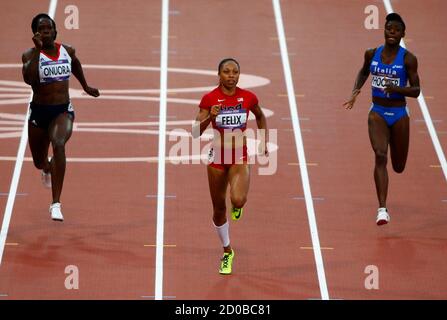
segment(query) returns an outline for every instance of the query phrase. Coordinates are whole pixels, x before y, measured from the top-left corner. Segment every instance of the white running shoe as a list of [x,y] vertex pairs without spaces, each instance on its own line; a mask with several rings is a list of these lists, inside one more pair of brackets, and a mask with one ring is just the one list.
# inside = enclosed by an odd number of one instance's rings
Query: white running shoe
[[377,210],[377,216],[376,223],[378,226],[386,224],[390,221],[390,217],[387,211],[387,209],[382,207]]
[[50,205],[49,211],[51,214],[51,216],[52,220],[57,221],[63,221],[64,219],[61,210],[61,204],[59,203],[54,203]]
[[51,174],[50,172],[46,173],[42,170],[41,173],[41,180],[44,187],[51,189],[52,185],[51,184]]

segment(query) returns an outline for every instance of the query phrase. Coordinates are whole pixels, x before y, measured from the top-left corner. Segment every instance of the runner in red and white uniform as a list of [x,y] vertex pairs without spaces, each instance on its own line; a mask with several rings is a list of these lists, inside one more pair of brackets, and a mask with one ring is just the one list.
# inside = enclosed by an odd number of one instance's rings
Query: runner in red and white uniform
[[[49,208],[52,220],[63,221],[60,201],[66,166],[65,145],[71,136],[74,118],[74,110],[69,97],[69,79],[71,74],[75,75],[86,93],[95,97],[99,96],[99,90],[88,86],[84,76],[81,64],[76,56],[74,47],[54,42],[57,34],[55,21],[46,14],[39,14],[33,18],[31,26],[33,34],[34,47],[27,50],[22,56],[23,67],[22,72],[24,81],[32,87],[33,92],[28,121],[28,130],[29,144],[35,166],[42,171],[42,180],[45,186],[52,188],[52,195],[53,201]],[[50,142],[53,150],[53,157],[49,160],[48,153]]]
[[266,119],[259,105],[256,95],[249,91],[237,87],[240,71],[239,63],[234,59],[228,58],[221,61],[218,68],[219,86],[212,91],[203,96],[199,106],[199,112],[196,118],[197,127],[200,126],[200,136],[211,122],[214,129],[213,147],[210,151],[210,162],[207,168],[209,185],[213,206],[213,221],[224,250],[219,273],[224,274],[231,274],[234,251],[230,245],[229,226],[226,215],[226,192],[228,184],[230,185],[230,197],[232,205],[232,220],[240,220],[243,208],[247,200],[250,180],[250,170],[248,161],[246,137],[244,133],[247,128],[247,122],[250,111],[255,115],[258,129],[264,129],[265,135],[260,144],[260,152],[267,154],[267,143],[268,139]]

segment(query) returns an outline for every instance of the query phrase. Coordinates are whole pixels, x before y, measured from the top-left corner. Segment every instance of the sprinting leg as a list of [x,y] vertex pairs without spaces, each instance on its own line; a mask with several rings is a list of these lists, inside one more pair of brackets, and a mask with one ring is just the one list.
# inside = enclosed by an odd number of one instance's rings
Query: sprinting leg
[[384,119],[375,112],[371,111],[368,117],[368,128],[371,145],[375,154],[374,180],[375,180],[376,191],[380,207],[386,208],[386,203],[388,187],[387,158],[387,153],[390,136],[390,131]]
[[225,201],[228,182],[228,170],[221,170],[208,166],[207,168],[210,192],[213,204],[213,222],[220,240],[222,244],[224,251],[220,264],[219,273],[223,275],[228,275],[232,273],[232,264],[234,256],[234,252],[230,244],[229,231],[229,224],[226,217],[226,206]]
[[30,149],[35,167],[46,172],[50,172],[50,164],[48,160],[48,151],[50,142],[48,134],[44,129],[35,126],[31,123],[29,123],[28,128],[28,140]]
[[230,167],[229,172],[230,197],[232,204],[232,216],[233,220],[238,220],[242,217],[243,207],[246,203],[249,189],[250,179],[250,168],[248,164],[235,164]]
[[43,185],[47,188],[51,188],[51,184],[50,163],[48,159],[48,151],[50,142],[47,131],[43,129],[38,127],[31,123],[28,123],[28,139],[31,152],[33,160],[35,167],[41,170],[41,178]]
[[65,150],[65,145],[71,136],[73,121],[72,115],[65,113],[63,113],[51,122],[49,129],[49,135],[53,150],[53,157],[51,161],[51,169],[52,191],[53,200],[50,208],[51,218],[56,221],[63,221],[63,216],[61,210],[60,198],[65,174],[66,161]]
[[71,136],[73,124],[73,119],[70,114],[62,113],[50,124],[49,131],[49,136],[53,150],[53,157],[51,162],[52,186],[53,203],[60,203],[60,198],[64,180],[66,165],[65,145]]
[[391,127],[390,142],[390,149],[392,164],[393,168],[396,173],[402,173],[405,168],[408,154],[409,146],[409,117],[405,116],[400,119]]
[[231,247],[229,237],[229,229],[227,220],[226,215],[226,203],[225,203],[228,180],[227,176],[228,174],[227,170],[222,170],[209,166],[207,166],[208,179],[210,192],[213,206],[213,222],[215,226],[225,252],[231,252]]

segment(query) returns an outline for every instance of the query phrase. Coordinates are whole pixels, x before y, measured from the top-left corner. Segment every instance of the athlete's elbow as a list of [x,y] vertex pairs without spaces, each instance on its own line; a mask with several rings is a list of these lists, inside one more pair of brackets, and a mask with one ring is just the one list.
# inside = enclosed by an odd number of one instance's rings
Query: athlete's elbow
[[418,98],[419,94],[420,96],[420,91],[421,91],[419,87],[413,87],[411,91],[410,91],[408,96],[414,98]]
[[32,82],[28,73],[25,69],[22,72],[22,77],[24,82],[29,85],[32,85]]
[[200,134],[202,133],[193,131],[191,132],[192,138],[196,139],[200,137],[202,135]]
[[192,139],[193,137],[194,139],[200,137],[200,132],[197,132],[197,131],[193,129],[191,132]]
[[24,73],[23,78],[24,82],[29,85],[32,86],[35,84],[35,81],[29,76],[25,74]]
[[419,97],[421,91],[419,87],[418,86],[415,90],[415,97],[414,95],[415,98]]
[[266,124],[266,118],[264,114],[265,113],[261,113],[257,115],[255,115],[256,120],[258,124]]
[[202,130],[200,130],[200,125],[193,125],[192,127],[191,134],[193,138],[199,138],[201,136],[202,132]]

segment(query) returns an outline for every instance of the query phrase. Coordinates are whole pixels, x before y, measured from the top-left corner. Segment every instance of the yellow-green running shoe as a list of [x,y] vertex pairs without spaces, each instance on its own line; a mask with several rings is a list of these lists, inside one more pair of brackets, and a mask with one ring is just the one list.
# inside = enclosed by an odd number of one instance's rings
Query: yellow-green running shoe
[[224,253],[223,257],[221,259],[221,263],[219,271],[220,274],[225,275],[230,275],[232,272],[232,264],[234,256],[234,250],[232,250],[231,253]]
[[232,220],[236,220],[236,221],[240,219],[242,217],[243,209],[244,208],[234,208],[233,206],[232,211]]

